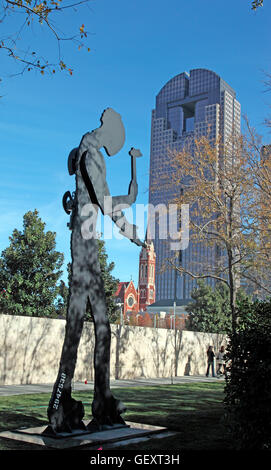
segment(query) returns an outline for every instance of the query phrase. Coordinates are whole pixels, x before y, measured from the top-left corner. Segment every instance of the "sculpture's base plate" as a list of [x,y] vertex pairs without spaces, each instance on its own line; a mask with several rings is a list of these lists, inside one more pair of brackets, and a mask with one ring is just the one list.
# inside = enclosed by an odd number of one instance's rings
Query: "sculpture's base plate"
[[52,437],[57,439],[70,438],[87,435],[95,433],[109,430],[113,431],[116,429],[125,428],[130,427],[126,424],[114,424],[113,426],[103,425],[101,429],[100,430],[95,426],[94,425],[92,430],[89,424],[87,429],[75,429],[71,431],[73,432],[65,432],[55,433],[52,429],[50,425],[47,426],[42,433],[43,436],[52,438]]
[[22,428],[11,431],[5,431],[0,433],[1,437],[43,446],[54,449],[63,449],[76,448],[82,446],[86,446],[90,449],[111,449],[126,445],[151,439],[167,437],[176,434],[167,430],[167,428],[137,423],[127,422],[125,426],[114,426],[109,429],[101,431],[93,432],[79,430],[75,430],[71,433],[62,433],[55,436],[49,435],[47,426],[31,428]]

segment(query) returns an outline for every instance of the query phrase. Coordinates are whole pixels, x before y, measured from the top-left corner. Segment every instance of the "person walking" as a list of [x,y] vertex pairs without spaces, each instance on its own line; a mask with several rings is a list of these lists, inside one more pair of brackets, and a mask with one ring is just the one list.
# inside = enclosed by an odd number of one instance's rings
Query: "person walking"
[[210,366],[211,366],[212,372],[212,376],[215,377],[214,364],[215,353],[214,353],[212,345],[211,347],[210,345],[207,351],[207,368],[206,377],[210,376],[209,375]]
[[[225,353],[226,354],[224,345],[223,347],[222,345],[221,347],[218,354],[217,358],[218,364],[217,374],[226,374]],[[223,372],[222,373],[221,368],[223,368]]]

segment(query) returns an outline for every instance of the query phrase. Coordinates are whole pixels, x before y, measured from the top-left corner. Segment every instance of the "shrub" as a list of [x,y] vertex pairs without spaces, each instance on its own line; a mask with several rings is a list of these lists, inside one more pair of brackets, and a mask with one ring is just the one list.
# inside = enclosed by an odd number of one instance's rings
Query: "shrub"
[[243,320],[235,335],[230,334],[230,341],[227,352],[227,356],[229,360],[228,373],[225,390],[225,401],[227,422],[239,449],[271,449],[271,323],[271,300],[252,303],[245,301],[239,304],[239,313]]

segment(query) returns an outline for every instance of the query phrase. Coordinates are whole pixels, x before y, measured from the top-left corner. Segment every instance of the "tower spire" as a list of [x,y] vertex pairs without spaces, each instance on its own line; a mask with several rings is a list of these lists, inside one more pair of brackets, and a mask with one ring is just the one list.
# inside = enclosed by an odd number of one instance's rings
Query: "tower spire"
[[147,231],[146,233],[145,239],[146,247],[141,248],[139,263],[139,280],[138,284],[139,298],[139,307],[140,311],[145,311],[147,306],[155,302],[155,272],[156,256],[154,250],[154,246],[152,241],[147,239]]

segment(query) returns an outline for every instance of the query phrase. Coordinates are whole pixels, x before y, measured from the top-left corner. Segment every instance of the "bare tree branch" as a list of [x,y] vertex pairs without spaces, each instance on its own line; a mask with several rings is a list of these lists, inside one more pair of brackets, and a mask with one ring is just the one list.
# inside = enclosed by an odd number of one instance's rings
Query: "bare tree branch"
[[186,274],[193,278],[194,279],[203,279],[210,278],[215,279],[224,283],[229,287],[229,284],[227,280],[217,275],[211,274],[206,274],[198,275],[187,270],[180,266],[177,266],[173,263],[169,261],[169,262],[173,268],[182,274]]
[[[57,25],[54,24],[53,19],[55,15],[63,15],[65,11],[80,8],[84,5],[88,5],[91,0],[83,0],[76,2],[71,2],[65,5],[60,2],[63,0],[48,0],[44,2],[35,0],[2,0],[0,7],[0,22],[4,22],[17,13],[21,13],[23,20],[22,24],[18,31],[6,38],[0,38],[0,50],[7,52],[8,56],[12,58],[18,63],[23,65],[19,74],[23,73],[27,70],[38,69],[43,74],[45,70],[55,74],[56,69],[65,70],[72,76],[73,70],[64,61],[61,56],[61,42],[65,41],[69,41],[77,45],[78,49],[85,48],[90,51],[84,42],[89,33],[85,29],[84,23],[78,28],[78,32],[74,34],[60,34],[57,30]],[[41,25],[45,24],[51,35],[55,38],[58,52],[58,61],[55,63],[46,59],[42,59],[41,55],[38,51],[34,51],[28,47],[24,48],[20,52],[17,47],[17,41],[22,39],[23,30],[35,21]]]

